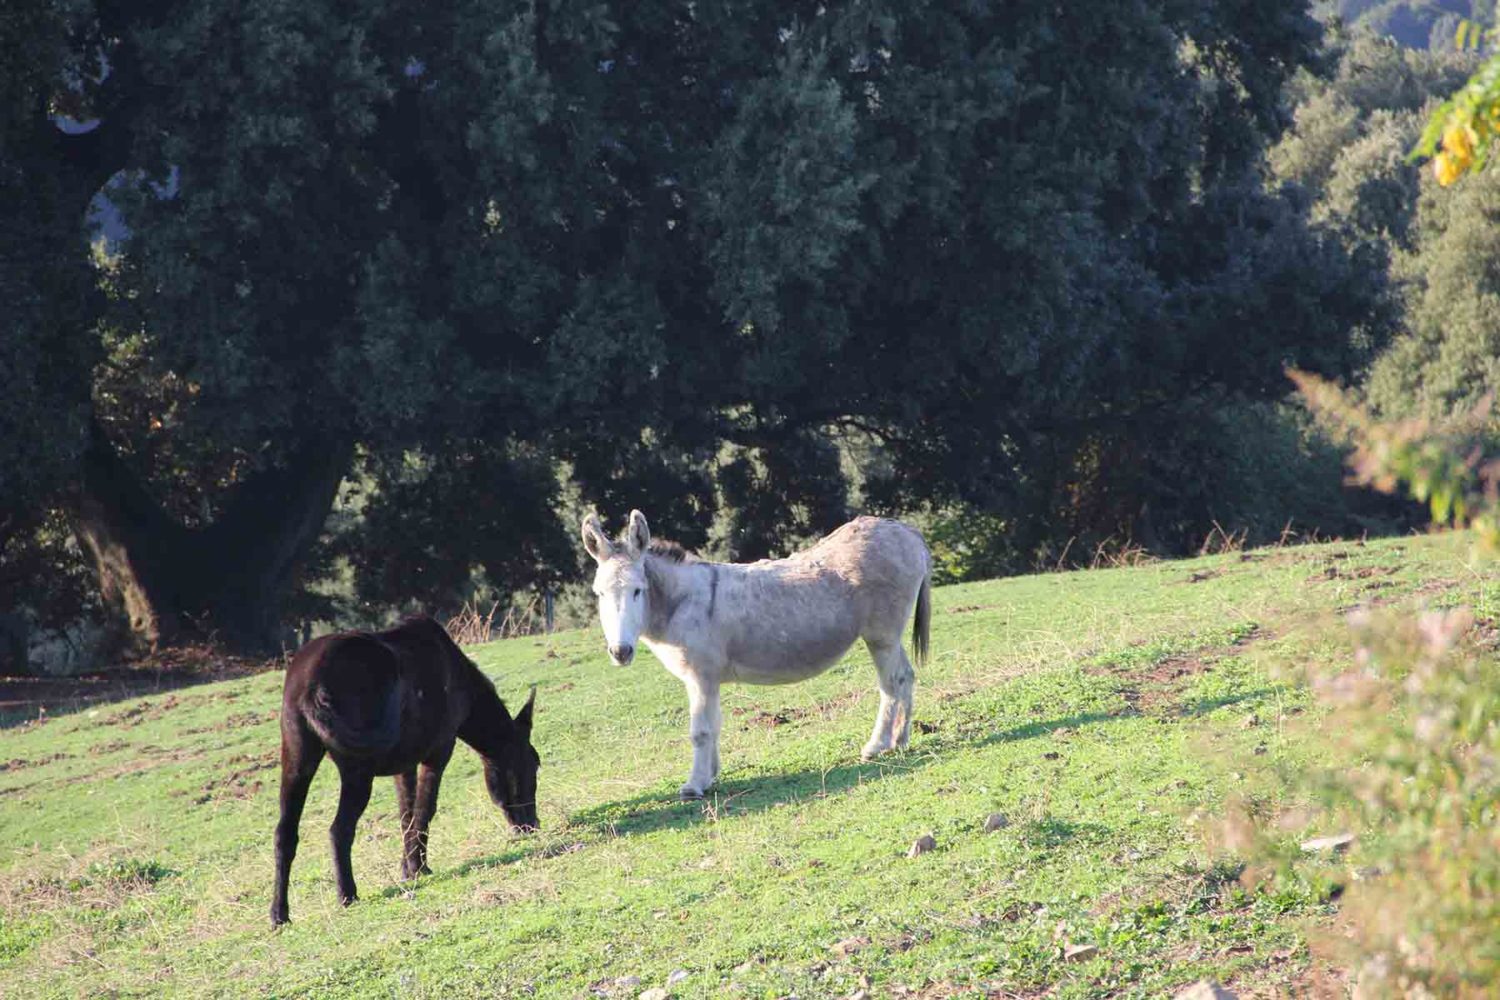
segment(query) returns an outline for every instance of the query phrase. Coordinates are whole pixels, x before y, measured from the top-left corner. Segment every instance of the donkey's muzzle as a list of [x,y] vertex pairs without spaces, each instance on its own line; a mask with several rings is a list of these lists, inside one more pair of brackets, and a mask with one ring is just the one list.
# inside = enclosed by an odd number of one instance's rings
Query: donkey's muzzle
[[628,665],[632,660],[635,652],[633,645],[621,645],[617,646],[610,646],[608,650],[610,656],[616,665],[623,666]]

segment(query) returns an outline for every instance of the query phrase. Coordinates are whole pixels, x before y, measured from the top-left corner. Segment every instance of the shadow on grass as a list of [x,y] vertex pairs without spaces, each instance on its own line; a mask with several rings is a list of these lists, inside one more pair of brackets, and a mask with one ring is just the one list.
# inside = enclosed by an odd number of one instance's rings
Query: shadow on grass
[[[1138,712],[1127,709],[1083,712],[1043,721],[1029,722],[984,735],[956,736],[935,735],[924,738],[916,748],[869,762],[853,762],[824,769],[811,769],[722,780],[702,802],[677,802],[675,791],[659,786],[628,799],[603,804],[572,814],[571,825],[590,828],[606,835],[629,835],[684,828],[703,821],[768,810],[792,802],[832,797],[860,786],[920,771],[947,758],[953,752],[1039,738],[1064,729],[1076,731],[1106,723],[1141,717]],[[1195,718],[1227,706],[1263,699],[1274,692],[1268,687],[1194,702],[1174,713],[1177,718]]]
[[253,676],[260,673],[279,669],[279,665],[262,663],[236,664],[226,668],[204,667],[175,667],[156,669],[148,667],[122,668],[69,676],[0,676],[0,730],[63,717],[78,712],[142,698],[165,694],[190,687]]
[[[506,865],[523,859],[551,857],[571,853],[610,837],[641,835],[770,810],[780,806],[839,795],[859,787],[921,771],[959,751],[1035,739],[1064,729],[1075,732],[1106,723],[1142,718],[1141,713],[1128,707],[1113,711],[1091,711],[1017,725],[983,735],[936,734],[925,737],[916,748],[868,762],[854,761],[824,769],[805,769],[777,774],[755,774],[720,781],[703,801],[678,801],[675,786],[659,785],[626,799],[605,803],[571,814],[567,826],[555,836],[517,837],[507,849],[407,883],[390,886],[379,894],[388,899],[420,886],[461,878],[475,871]],[[1193,701],[1163,720],[1202,717],[1220,708],[1261,700],[1274,694],[1275,688],[1263,688]],[[1093,825],[1050,819],[1029,832],[1047,847],[1061,846],[1078,838],[1088,839],[1101,833]]]

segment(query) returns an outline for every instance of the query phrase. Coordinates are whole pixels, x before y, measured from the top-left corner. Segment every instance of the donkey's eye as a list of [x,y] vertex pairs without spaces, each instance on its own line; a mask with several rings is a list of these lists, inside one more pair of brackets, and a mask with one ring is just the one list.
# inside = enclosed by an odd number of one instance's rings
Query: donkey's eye
[[638,587],[634,589],[633,596],[638,598],[641,594],[641,588]]

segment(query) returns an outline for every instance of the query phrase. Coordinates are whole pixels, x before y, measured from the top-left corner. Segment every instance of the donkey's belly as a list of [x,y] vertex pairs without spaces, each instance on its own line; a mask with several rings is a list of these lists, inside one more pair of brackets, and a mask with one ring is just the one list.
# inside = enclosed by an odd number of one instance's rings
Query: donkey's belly
[[768,685],[790,683],[810,678],[826,670],[837,662],[851,646],[857,636],[851,631],[810,640],[791,641],[770,637],[761,642],[730,650],[729,679],[737,682]]

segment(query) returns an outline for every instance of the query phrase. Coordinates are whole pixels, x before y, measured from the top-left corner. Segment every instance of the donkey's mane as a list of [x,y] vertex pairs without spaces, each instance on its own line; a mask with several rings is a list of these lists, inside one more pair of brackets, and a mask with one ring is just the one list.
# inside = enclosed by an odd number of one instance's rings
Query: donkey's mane
[[678,564],[698,561],[698,557],[690,552],[677,542],[664,539],[653,539],[648,546],[649,553]]

